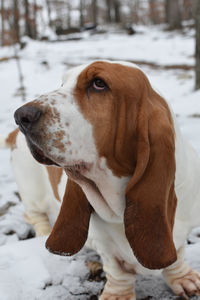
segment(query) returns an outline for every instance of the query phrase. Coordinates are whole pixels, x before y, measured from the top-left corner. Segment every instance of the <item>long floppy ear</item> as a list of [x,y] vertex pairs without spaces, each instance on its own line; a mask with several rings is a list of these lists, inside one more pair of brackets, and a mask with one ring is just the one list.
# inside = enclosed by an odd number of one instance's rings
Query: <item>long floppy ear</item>
[[46,242],[46,246],[49,251],[55,254],[63,255],[68,256],[72,255],[78,252],[84,245],[87,239],[91,209],[90,205],[85,195],[79,185],[72,180],[68,179],[67,185],[60,212],[56,222],[49,237]]
[[156,99],[148,99],[145,95],[141,101],[137,124],[137,158],[135,171],[126,189],[126,206],[124,218],[126,236],[133,251],[139,262],[144,266],[150,269],[159,269],[164,268],[173,263],[177,258],[172,235],[177,200],[174,189],[175,171],[175,140],[173,123],[169,109],[165,101],[153,91],[151,96]]

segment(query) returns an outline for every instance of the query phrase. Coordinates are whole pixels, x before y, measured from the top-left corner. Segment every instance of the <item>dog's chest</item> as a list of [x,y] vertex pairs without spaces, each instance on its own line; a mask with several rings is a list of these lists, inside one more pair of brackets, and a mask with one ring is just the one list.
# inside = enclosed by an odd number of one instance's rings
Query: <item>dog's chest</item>
[[[92,186],[88,185],[83,189],[90,203],[93,207],[97,214],[99,214],[103,219],[104,215],[99,210],[104,207],[104,211],[106,214],[106,209],[111,212],[115,216],[109,221],[119,223],[123,222],[123,218],[125,206],[125,192],[126,186],[129,180],[129,177],[122,177],[120,178],[114,175],[110,169],[105,165],[102,167],[96,167],[88,174],[88,178],[95,184]],[[96,206],[97,202],[99,203],[98,207]],[[92,188],[92,193],[91,191]]]

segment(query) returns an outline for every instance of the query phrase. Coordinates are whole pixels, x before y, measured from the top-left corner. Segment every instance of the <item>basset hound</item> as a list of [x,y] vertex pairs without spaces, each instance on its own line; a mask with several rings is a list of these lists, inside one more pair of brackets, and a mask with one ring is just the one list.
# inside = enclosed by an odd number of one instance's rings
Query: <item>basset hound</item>
[[38,162],[63,168],[68,177],[65,193],[57,220],[45,245],[51,252],[61,255],[72,255],[78,252],[85,244],[99,252],[107,278],[107,282],[99,300],[131,300],[136,299],[134,288],[135,273],[148,271],[153,274],[157,268],[162,270],[166,282],[176,294],[188,299],[188,295],[200,295],[200,275],[184,261],[184,248],[187,237],[192,228],[200,225],[200,159],[181,134],[173,113],[167,103],[152,87],[144,72],[134,64],[123,62],[98,61],[73,68],[67,72],[59,89],[41,96],[35,100],[24,105],[15,112],[15,120],[24,134],[31,153]]

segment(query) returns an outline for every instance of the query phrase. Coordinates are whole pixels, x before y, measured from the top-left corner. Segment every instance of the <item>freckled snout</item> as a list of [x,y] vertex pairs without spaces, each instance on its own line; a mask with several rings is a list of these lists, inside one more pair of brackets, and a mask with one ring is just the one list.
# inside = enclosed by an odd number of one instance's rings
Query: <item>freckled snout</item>
[[32,128],[39,120],[42,115],[42,111],[38,107],[25,105],[16,110],[14,114],[15,121],[16,123],[19,127],[22,132],[25,133],[29,132]]

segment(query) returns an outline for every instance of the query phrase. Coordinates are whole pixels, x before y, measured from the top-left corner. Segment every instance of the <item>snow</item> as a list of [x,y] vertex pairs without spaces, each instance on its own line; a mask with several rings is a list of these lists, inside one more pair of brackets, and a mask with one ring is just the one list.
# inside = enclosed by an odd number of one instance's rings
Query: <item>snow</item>
[[[78,255],[69,258],[56,256],[50,253],[46,250],[44,245],[46,238],[42,237],[14,243],[12,247],[5,245],[0,248],[0,299],[7,300],[14,300],[41,299],[46,300],[51,299],[72,300],[79,299],[83,300],[99,293],[103,287],[104,282],[89,281],[89,272],[84,262],[96,258],[95,253],[85,249],[81,251]],[[137,299],[143,299],[148,296],[153,297],[150,299],[176,299],[164,283],[161,276],[145,276],[147,277],[138,276],[136,284]],[[200,267],[199,244],[193,244],[187,250],[187,259],[193,267],[200,272]],[[198,299],[194,297],[192,299]]]
[[[147,74],[153,86],[168,100],[177,116],[182,132],[200,154],[200,91],[194,92],[194,73],[192,69],[188,70],[182,69],[181,65],[194,66],[194,31],[185,29],[184,33],[163,31],[163,27],[151,27],[136,26],[137,34],[132,36],[116,33],[109,33],[98,35],[83,34],[83,39],[78,41],[56,42],[41,42],[24,39],[28,46],[19,52],[24,81],[27,102],[41,94],[55,89],[60,86],[63,73],[72,66],[98,59],[129,60],[142,63],[141,67]],[[27,224],[23,217],[24,212],[22,204],[16,194],[17,190],[9,161],[10,154],[8,150],[0,150],[0,284],[0,299],[4,300],[47,299],[96,299],[91,296],[99,294],[103,287],[104,281],[89,281],[89,272],[85,263],[90,260],[99,260],[98,255],[84,248],[78,255],[71,257],[61,257],[50,254],[45,248],[44,244],[46,238],[29,238],[34,235],[31,226]],[[13,116],[14,110],[23,104],[19,90],[19,82],[15,59],[10,59],[0,63],[0,88],[1,92],[0,103],[0,134],[5,135],[15,127]],[[177,299],[166,286],[161,277],[147,277],[137,276],[137,299],[143,299],[151,296],[152,300]],[[195,228],[189,238],[190,243],[187,247],[187,259],[194,268],[200,271],[200,228]],[[12,47],[0,48],[0,58],[13,56],[14,52]],[[177,69],[165,69],[166,66],[179,65]],[[158,68],[147,63],[161,66]]]
[[88,260],[88,256],[95,256],[95,254],[87,250],[82,251],[76,256],[69,258],[56,256],[48,252],[45,248],[45,237],[18,242],[13,244],[11,248],[10,245],[5,245],[0,248],[0,299],[7,300],[19,300],[19,294],[21,300],[32,299],[54,299],[77,299],[76,295],[77,293],[79,299],[86,299],[87,295],[92,295],[91,290],[95,295],[103,286],[103,282],[98,283],[89,281],[89,271],[85,264],[85,260]]

